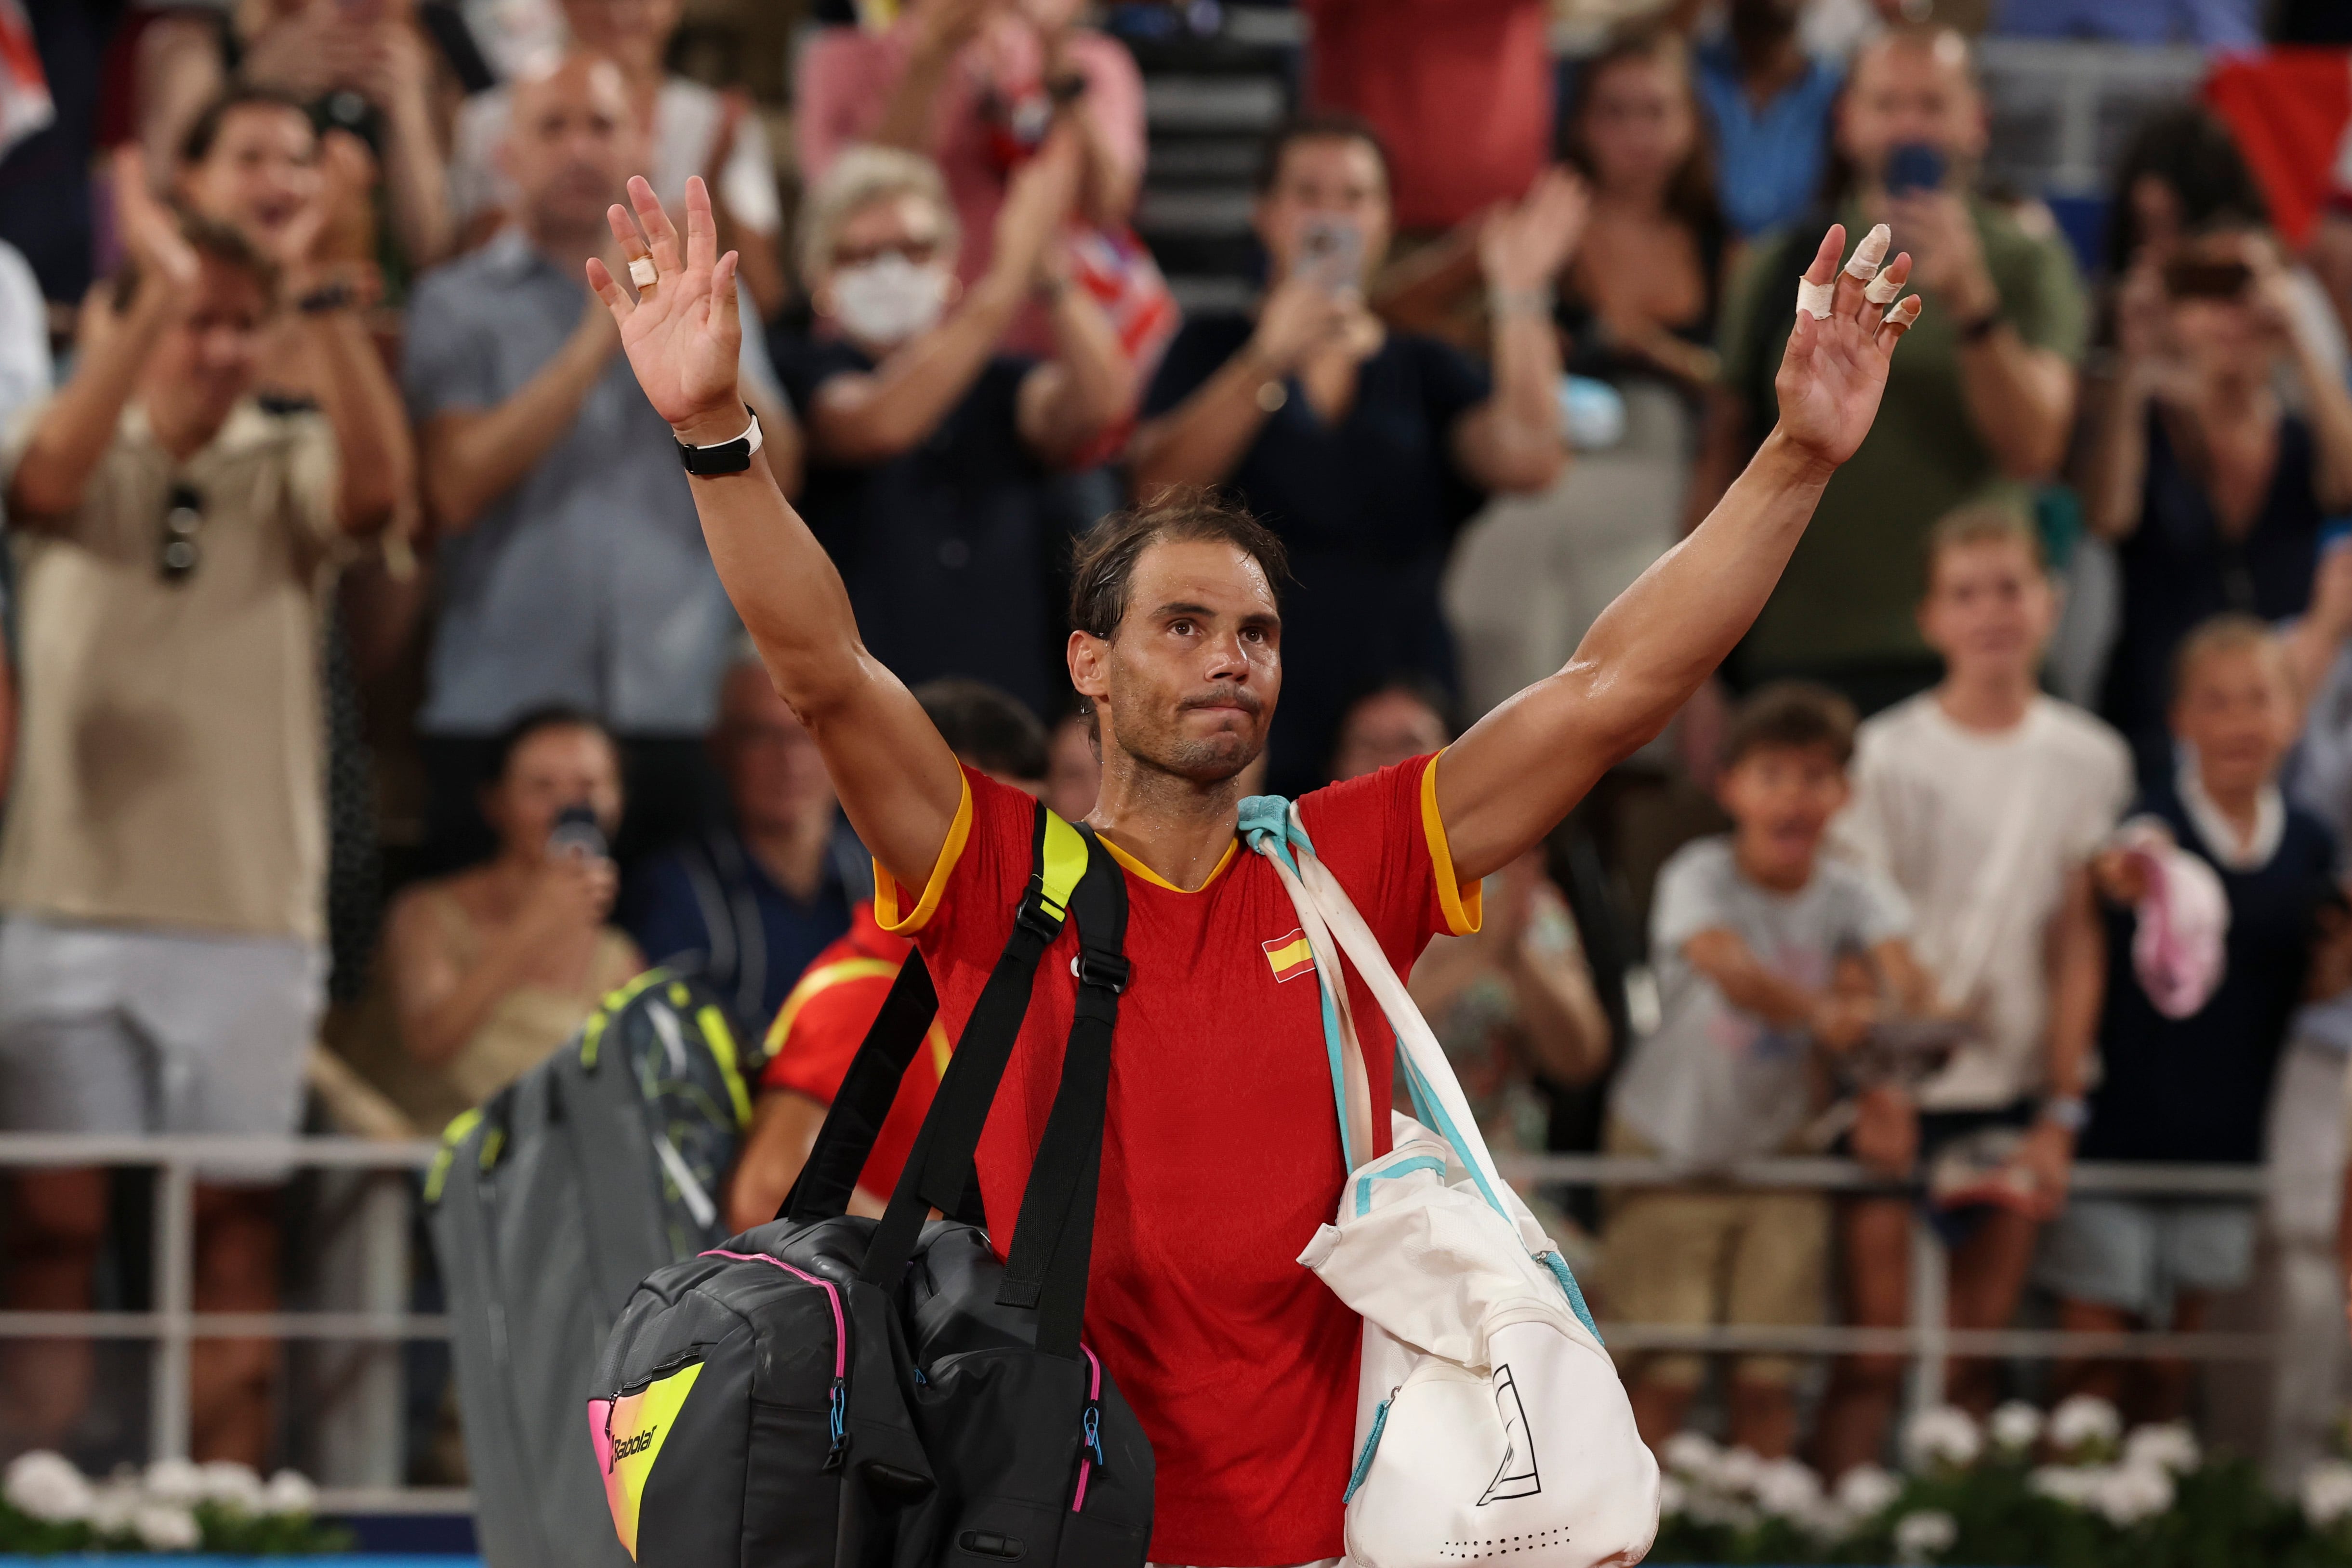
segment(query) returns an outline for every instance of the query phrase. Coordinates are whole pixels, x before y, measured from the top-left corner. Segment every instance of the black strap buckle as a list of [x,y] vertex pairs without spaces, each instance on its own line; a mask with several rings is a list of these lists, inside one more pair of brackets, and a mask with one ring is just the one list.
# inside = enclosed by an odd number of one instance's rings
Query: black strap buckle
[[1063,921],[1048,911],[1044,900],[1041,881],[1034,877],[1016,909],[1015,923],[1049,944],[1057,937],[1062,928]]
[[1085,986],[1106,988],[1115,995],[1122,993],[1131,976],[1129,964],[1117,954],[1082,946],[1079,952],[1071,960],[1071,973]]

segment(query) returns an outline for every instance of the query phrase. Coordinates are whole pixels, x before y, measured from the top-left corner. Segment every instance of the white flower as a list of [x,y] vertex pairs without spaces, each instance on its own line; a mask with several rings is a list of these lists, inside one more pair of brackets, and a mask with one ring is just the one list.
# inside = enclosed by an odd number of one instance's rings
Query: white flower
[[1822,1481],[1811,1469],[1796,1459],[1785,1458],[1763,1463],[1755,1476],[1753,1489],[1758,1506],[1767,1514],[1801,1522],[1813,1519],[1824,1501]]
[[1743,1447],[1724,1451],[1720,1454],[1713,1480],[1716,1486],[1727,1491],[1738,1494],[1753,1494],[1766,1466],[1766,1461],[1753,1450]]
[[272,1476],[262,1494],[261,1505],[264,1511],[275,1515],[309,1515],[314,1511],[317,1504],[317,1489],[307,1478],[290,1469],[281,1469]]
[[1688,1504],[1688,1489],[1680,1478],[1670,1472],[1661,1476],[1659,1495],[1661,1518],[1666,1518],[1685,1512]]
[[1917,1511],[1903,1516],[1895,1530],[1895,1543],[1898,1562],[1905,1564],[1930,1564],[1941,1552],[1949,1550],[1958,1542],[1958,1523],[1949,1513],[1939,1511]]
[[205,1497],[205,1476],[200,1468],[186,1458],[165,1458],[153,1461],[146,1468],[142,1487],[151,1500],[192,1507]]
[[2042,1412],[2032,1404],[2020,1400],[2012,1400],[2002,1404],[1992,1412],[1988,1424],[1988,1430],[1995,1446],[2005,1452],[2017,1453],[2029,1449],[2040,1439],[2044,1423]]
[[2201,1463],[2201,1449],[2196,1436],[2185,1421],[2137,1427],[2129,1433],[2124,1444],[2125,1464],[2163,1470],[2177,1475],[2186,1475],[2197,1469]]
[[2299,1489],[2302,1511],[2307,1522],[2316,1530],[2331,1530],[2352,1515],[2352,1462],[2332,1458],[2314,1465],[2304,1473]]
[[188,1507],[150,1500],[138,1508],[131,1522],[140,1542],[153,1552],[191,1551],[201,1543],[201,1531],[193,1512]]
[[136,1480],[113,1480],[95,1490],[89,1517],[89,1525],[102,1537],[118,1537],[131,1532],[135,1516],[145,1500]]
[[2093,1396],[2076,1395],[2062,1402],[2051,1415],[2047,1432],[2053,1445],[2062,1452],[2072,1453],[2086,1446],[2113,1444],[2121,1437],[2122,1422],[2116,1408],[2111,1403]]
[[50,1523],[68,1523],[88,1519],[93,1502],[92,1487],[71,1462],[55,1452],[41,1450],[26,1453],[10,1462],[0,1483],[0,1494],[11,1505],[33,1519]]
[[1964,1469],[1974,1463],[1982,1450],[1982,1435],[1975,1421],[1964,1411],[1948,1405],[1924,1410],[1908,1421],[1903,1434],[1903,1449],[1907,1463],[1916,1470],[1941,1467]]
[[1876,1465],[1864,1464],[1849,1469],[1840,1479],[1835,1490],[1836,1501],[1848,1516],[1858,1521],[1874,1517],[1892,1505],[1901,1492],[1901,1483],[1891,1474]]
[[2028,1490],[2077,1509],[2087,1508],[2104,1473],[2103,1468],[2052,1465],[2037,1468],[2027,1478]]
[[1662,1446],[1661,1457],[1668,1472],[1694,1479],[1706,1480],[1716,1473],[1722,1451],[1714,1441],[1701,1433],[1685,1430],[1675,1434]]
[[2102,1470],[2091,1504],[2111,1523],[2126,1529],[2170,1510],[2175,1500],[2171,1474],[2158,1468],[2125,1464]]
[[233,1460],[217,1460],[205,1463],[199,1468],[204,1499],[229,1510],[247,1513],[259,1512],[263,1493],[263,1485],[260,1476],[250,1467]]

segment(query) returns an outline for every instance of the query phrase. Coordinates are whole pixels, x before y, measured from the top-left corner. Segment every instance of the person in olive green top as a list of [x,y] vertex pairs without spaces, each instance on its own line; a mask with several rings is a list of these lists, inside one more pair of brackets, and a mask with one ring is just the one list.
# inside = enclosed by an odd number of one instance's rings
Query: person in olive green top
[[[1988,139],[1988,116],[1964,39],[1948,28],[1892,30],[1858,52],[1836,117],[1836,144],[1853,178],[1844,199],[1783,236],[1759,241],[1727,298],[1722,329],[1722,388],[1692,502],[1704,510],[1754,446],[1750,411],[1769,411],[1780,346],[1768,331],[1787,315],[1795,277],[1830,221],[1859,237],[1881,221],[1893,226],[1893,251],[1911,250],[1926,308],[1900,362],[1893,370],[1879,419],[1854,458],[1832,479],[1812,524],[1731,672],[1744,685],[1790,675],[1828,682],[1871,712],[1932,685],[1938,672],[1913,622],[1921,590],[1924,538],[1936,519],[1967,500],[2016,499],[2059,466],[2072,424],[2087,308],[2070,253],[2059,235],[2030,232],[1970,190]],[[1940,186],[1893,191],[1918,170],[1941,164]]]

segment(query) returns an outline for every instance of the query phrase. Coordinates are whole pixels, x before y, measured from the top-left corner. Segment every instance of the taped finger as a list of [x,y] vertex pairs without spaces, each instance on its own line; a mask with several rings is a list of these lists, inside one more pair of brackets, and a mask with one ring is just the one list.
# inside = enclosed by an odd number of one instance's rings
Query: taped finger
[[1874,306],[1885,307],[1895,299],[1904,287],[1904,282],[1889,271],[1874,276],[1864,290],[1864,298]]
[[1882,222],[1875,225],[1866,234],[1843,268],[1845,275],[1867,283],[1874,279],[1891,245],[1891,228]]
[[1905,298],[1888,312],[1879,329],[1890,336],[1890,340],[1897,340],[1917,321],[1923,309],[1921,296],[1914,295]]
[[1796,308],[1799,313],[1825,319],[1832,312],[1835,287],[1834,283],[1815,283],[1801,277],[1798,286]]

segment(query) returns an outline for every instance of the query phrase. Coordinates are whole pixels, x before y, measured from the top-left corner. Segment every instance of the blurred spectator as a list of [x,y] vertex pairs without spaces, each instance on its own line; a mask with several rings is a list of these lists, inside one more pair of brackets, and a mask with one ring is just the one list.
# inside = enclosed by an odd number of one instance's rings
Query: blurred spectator
[[[1614,1089],[1605,1145],[1611,1154],[1659,1157],[1704,1169],[1799,1149],[1817,1100],[1818,1051],[1840,1054],[1861,1043],[1878,1017],[1882,989],[1906,1009],[1923,999],[1927,988],[1905,943],[1911,917],[1900,895],[1877,874],[1819,854],[1831,819],[1846,801],[1855,721],[1852,706],[1829,691],[1793,683],[1765,688],[1741,705],[1727,733],[1717,791],[1734,831],[1688,844],[1662,871],[1654,910],[1651,950],[1660,980],[1661,1023],[1636,1049]],[[1603,1276],[1611,1316],[1647,1324],[1807,1325],[1823,1321],[1830,1226],[1828,1199],[1818,1193],[1733,1188],[1709,1192],[1651,1188],[1615,1196],[1605,1231]],[[1790,1455],[1795,1442],[1794,1360],[1778,1355],[1742,1355],[1734,1366],[1728,1394],[1731,1441],[1770,1458]],[[1631,1358],[1627,1378],[1643,1437],[1655,1447],[1679,1429],[1705,1374],[1699,1355],[1661,1354]],[[1858,995],[1834,983],[1840,961],[1852,957],[1873,971],[1873,986]]]
[[[624,73],[635,120],[649,130],[645,171],[661,202],[673,213],[682,212],[688,178],[703,177],[720,224],[720,246],[739,251],[742,280],[763,318],[782,310],[788,293],[781,247],[783,215],[765,124],[746,94],[738,89],[719,91],[666,69],[667,51],[683,12],[683,0],[565,0],[562,7],[574,47],[614,61]],[[449,180],[457,222],[470,237],[487,237],[517,205],[512,175],[499,163],[512,112],[513,89],[499,86],[467,99],[455,123]]]
[[459,1112],[480,1104],[548,1056],[591,1015],[600,997],[645,967],[636,945],[608,920],[617,887],[616,870],[604,848],[622,818],[623,796],[615,744],[593,718],[575,710],[551,707],[523,716],[504,735],[481,808],[498,837],[495,858],[454,874],[413,884],[396,898],[386,923],[383,959],[409,1078],[394,1097],[423,1128],[441,1126]]
[[1389,248],[1391,214],[1384,155],[1371,130],[1354,119],[1324,116],[1297,121],[1275,133],[1262,162],[1253,224],[1271,259],[1267,293],[1257,315],[1202,314],[1189,320],[1155,376],[1131,450],[1136,494],[1148,499],[1171,486],[1228,486],[1287,544],[1297,583],[1284,603],[1286,681],[1268,756],[1273,788],[1294,796],[1318,783],[1345,698],[1365,671],[1406,671],[1453,684],[1453,648],[1439,606],[1439,580],[1455,533],[1488,491],[1539,491],[1559,473],[1559,345],[1550,323],[1551,286],[1585,217],[1585,197],[1570,175],[1548,172],[1517,208],[1486,220],[1479,243],[1492,319],[1493,378],[1448,344],[1385,328],[1366,309],[1360,287]]
[[207,219],[235,228],[278,269],[280,293],[293,308],[272,322],[257,360],[263,390],[292,397],[322,398],[332,389],[314,322],[322,318],[344,342],[337,360],[354,370],[362,400],[356,413],[375,426],[375,440],[396,457],[395,485],[404,499],[414,477],[414,449],[400,394],[358,312],[377,292],[373,263],[340,261],[332,255],[336,231],[368,203],[373,175],[365,149],[347,133],[319,134],[301,101],[274,88],[232,87],[197,113],[178,149],[173,189],[184,206]]
[[[424,500],[438,542],[442,604],[419,727],[428,784],[426,865],[442,871],[488,852],[474,804],[499,755],[498,734],[520,714],[552,703],[579,707],[609,727],[620,740],[633,803],[622,858],[689,836],[714,821],[719,791],[703,745],[735,622],[703,542],[672,431],[646,401],[622,357],[611,313],[585,288],[583,260],[614,246],[604,214],[645,151],[622,75],[609,62],[574,54],[545,76],[515,87],[505,159],[518,193],[518,222],[488,246],[425,276],[414,291],[403,377],[418,434]],[[746,392],[761,418],[769,463],[789,486],[796,471],[797,439],[790,416],[774,403],[757,333],[745,333]]]
[[[373,187],[380,171],[392,252],[412,271],[428,267],[450,251],[455,233],[432,96],[434,56],[408,0],[254,0],[254,4],[217,12],[205,6],[178,10],[147,23],[138,37],[133,105],[135,134],[152,178],[173,170],[193,122],[228,88],[232,75],[245,84],[278,90],[311,109],[330,141],[347,135],[370,166],[363,186]],[[352,225],[329,239],[340,259],[375,259],[379,251],[373,209],[363,204],[345,213]]]
[[0,241],[0,431],[13,425],[17,413],[51,392],[53,372],[46,306],[38,283],[21,251]]
[[[2186,1019],[2164,1017],[2141,988],[2132,965],[2137,901],[2147,891],[2133,862],[2119,853],[2102,856],[2097,877],[2107,908],[2108,979],[2098,1044],[2105,1074],[2093,1092],[2080,1154],[2085,1159],[2252,1165],[2263,1157],[2263,1121],[2289,1021],[2314,981],[2313,952],[2325,910],[2342,911],[2334,880],[2336,843],[2325,823],[2283,799],[2277,774],[2294,737],[2295,709],[2288,667],[2277,640],[2260,622],[2231,614],[2200,626],[2179,649],[2173,725],[2187,755],[2177,773],[2145,789],[2134,811],[2157,819],[2181,848],[2209,862],[2220,876],[2231,905],[2224,975],[2205,1006]],[[2074,1197],[2048,1235],[2036,1279],[2061,1297],[2064,1328],[2109,1332],[2137,1327],[2191,1332],[2203,1327],[2212,1295],[2243,1285],[2252,1267],[2256,1210],[2252,1201],[2103,1197]],[[2124,1400],[2130,1364],[2103,1360],[2059,1369],[2068,1390],[2101,1393],[2142,1420],[2175,1419],[2185,1412],[2190,1364],[2174,1359],[2143,1364],[2136,1398]],[[2340,960],[2325,981],[2341,988]]]
[[1565,135],[1568,161],[1589,181],[1591,211],[1559,280],[1560,322],[1568,333],[1570,373],[1607,382],[1623,405],[1623,433],[1613,443],[1586,452],[1541,496],[1496,497],[1472,525],[1453,566],[1445,601],[1460,646],[1467,711],[1481,712],[1562,665],[1598,614],[1678,538],[1695,443],[1694,402],[1715,380],[1715,316],[1728,240],[1692,93],[1685,47],[1671,31],[1625,34],[1587,61]]
[[[2226,609],[2274,620],[2299,612],[2308,601],[2323,517],[2352,506],[2352,392],[2322,364],[2311,333],[2303,328],[2274,248],[2265,235],[2225,217],[2174,248],[2160,268],[2144,248],[2118,298],[2116,381],[2095,431],[2084,484],[2086,522],[2103,537],[2117,541],[2122,583],[2121,626],[2104,687],[2103,712],[2133,743],[2143,783],[2155,787],[2171,774],[2173,736],[2166,722],[2168,665],[2179,643],[2198,622]],[[2302,386],[2304,412],[2285,408],[2273,388],[2275,371],[2290,365]]]
[[[869,899],[856,904],[849,932],[816,956],[776,1013],[766,1040],[767,1061],[752,1121],[728,1193],[730,1223],[740,1230],[774,1218],[807,1158],[835,1093],[914,943],[880,930]],[[1003,783],[1037,795],[1046,785],[1045,735],[1030,711],[1005,695],[972,680],[941,680],[916,688],[915,695],[960,761]],[[895,1186],[952,1051],[944,1029],[934,1020],[916,1061],[909,1065],[852,1196],[850,1212],[878,1217]]]
[[[1832,477],[1780,585],[1742,649],[1736,674],[1748,682],[1800,674],[1844,690],[1866,714],[1924,688],[1938,673],[1914,624],[1923,538],[1935,520],[1969,500],[2010,493],[2051,473],[2063,455],[2074,404],[2074,363],[2083,344],[2084,305],[2068,246],[2059,235],[2030,234],[1972,191],[1989,126],[1965,40],[1950,30],[1902,28],[1863,47],[1837,112],[1837,145],[1855,181],[1833,211],[1853,246],[1878,222],[1893,225],[1891,255],[1908,250],[1925,306],[1864,444]],[[1718,406],[1692,501],[1693,517],[1711,505],[1763,433],[1790,308],[1790,282],[1820,238],[1812,221],[1755,248],[1727,303],[1723,332],[1725,402]]]
[[[1594,1081],[1608,1065],[1612,1042],[1565,895],[1549,876],[1541,847],[1515,861],[1489,883],[1484,925],[1474,936],[1436,937],[1411,970],[1409,988],[1445,1052],[1489,1146],[1499,1153],[1545,1153],[1551,1111],[1544,1086],[1578,1087]],[[1352,703],[1342,716],[1331,770],[1336,782],[1442,750],[1452,737],[1438,693],[1420,682],[1385,684]],[[1531,1184],[1522,1192],[1557,1234],[1560,1218],[1534,1195]]]
[[2263,45],[2263,5],[2259,0],[1998,0],[1990,32],[2014,37],[2099,39],[2147,47],[2182,44],[2214,49],[2253,49]]
[[42,125],[30,114],[19,122],[19,136],[0,139],[0,239],[22,252],[47,300],[68,306],[79,302],[90,287],[96,261],[95,187],[90,170],[97,147],[104,58],[121,14],[117,6],[76,0],[27,0],[22,8],[35,50],[29,59],[19,54],[12,74],[36,68],[48,100],[49,119]]
[[861,844],[844,821],[815,743],[775,690],[756,657],[746,653],[721,677],[717,722],[709,741],[731,803],[729,824],[662,853],[632,875],[625,924],[649,962],[694,967],[732,1005],[738,1019],[767,1020],[818,951],[847,931],[852,905],[871,896],[870,863]]
[[[2036,683],[2059,607],[2035,532],[2019,514],[1982,506],[1951,514],[1931,532],[1921,631],[1946,664],[1940,685],[1864,723],[1858,735],[1853,801],[1832,831],[1842,851],[1898,888],[1915,911],[1914,950],[1936,980],[1941,1011],[1972,1020],[1976,1033],[1911,1094],[1918,1108],[1917,1162],[1934,1187],[1946,1150],[1966,1162],[1979,1191],[2000,1191],[2009,1200],[1939,1209],[1937,1228],[1953,1251],[1948,1317],[1956,1329],[2000,1329],[2011,1322],[2040,1227],[2060,1204],[2084,1105],[2105,959],[2088,865],[2132,795],[2131,759],[2120,738],[2096,719],[2040,693]],[[1866,1326],[1898,1327],[1907,1321],[1913,1202],[1901,1197],[1854,1199],[1842,1223],[1849,1321]],[[1818,1422],[1821,1465],[1831,1475],[1876,1458],[1902,1384],[1900,1357],[1855,1357],[1841,1362]],[[1995,1401],[1989,1364],[1961,1363],[1951,1397],[1981,1416]],[[2021,1179],[1984,1181],[1981,1173],[2015,1169]]]
[[1055,813],[1074,823],[1084,820],[1092,810],[1099,790],[1101,764],[1090,719],[1085,715],[1073,713],[1066,715],[1051,730],[1048,742],[1048,766],[1044,797]]
[[[1077,143],[1079,171],[1073,217],[1087,231],[1077,252],[1108,304],[1128,352],[1143,361],[1155,357],[1173,322],[1172,305],[1150,257],[1126,228],[1140,192],[1147,146],[1142,79],[1123,43],[1080,24],[1081,0],[911,0],[884,31],[852,26],[823,27],[801,46],[794,73],[794,120],[800,174],[810,188],[826,181],[839,157],[855,143],[872,143],[920,154],[937,163],[964,245],[954,267],[958,281],[973,290],[996,268],[995,246],[1005,237],[998,217],[1021,167],[1043,148],[1051,128],[1064,125]],[[1047,311],[1034,308],[1016,311],[1008,340],[1020,351],[1045,357],[1056,342]]]
[[1798,32],[1804,0],[1729,0],[1726,37],[1697,51],[1696,81],[1716,152],[1716,173],[1722,211],[1739,237],[1754,239],[1809,214],[1820,197],[1829,160],[1832,113],[1843,84],[1839,68],[1805,51]]
[[[1097,303],[1069,282],[1060,232],[1080,175],[1080,141],[1066,131],[1021,168],[997,216],[991,267],[950,309],[960,236],[936,168],[916,154],[873,146],[846,152],[811,193],[803,229],[803,269],[819,320],[819,335],[777,334],[775,360],[809,432],[808,483],[800,508],[843,572],[868,648],[909,683],[951,674],[985,678],[1042,714],[1058,709],[1068,692],[1052,601],[1052,564],[1062,529],[1050,478],[1135,406],[1135,373]],[[1045,362],[1001,348],[1009,323],[1032,295],[1049,299],[1056,352]]]
[[[27,731],[0,852],[0,1126],[16,1131],[289,1134],[299,1124],[304,1063],[323,998],[324,763],[318,660],[322,597],[347,538],[382,527],[394,505],[392,458],[356,408],[359,342],[323,317],[307,324],[333,390],[321,412],[273,410],[251,394],[276,287],[274,269],[233,230],[173,218],[132,178],[116,193],[131,268],[88,310],[74,377],[6,441],[8,518],[19,536]],[[9,1307],[86,1311],[108,1205],[103,1170],[19,1174],[7,1238]],[[270,1312],[278,1283],[275,1176],[259,1169],[208,1171],[198,1194],[194,1307],[206,1312]],[[261,1462],[272,1436],[269,1342],[204,1339],[192,1351],[193,1445],[198,1456]],[[59,1438],[89,1392],[89,1346],[17,1341],[9,1407],[35,1446]]]
[[1375,129],[1388,152],[1393,223],[1402,235],[1441,234],[1496,205],[1517,202],[1543,171],[1552,139],[1555,83],[1546,0],[1475,0],[1475,4],[1433,6],[1412,0],[1302,0],[1310,32],[1307,69],[1309,105],[1315,111],[1358,116]]

